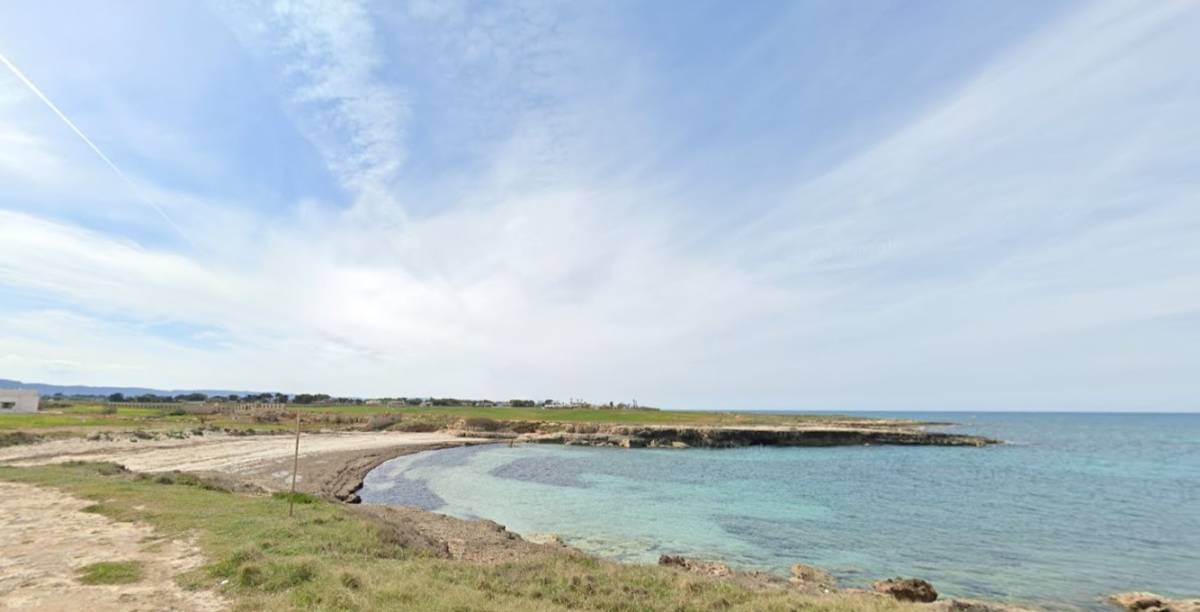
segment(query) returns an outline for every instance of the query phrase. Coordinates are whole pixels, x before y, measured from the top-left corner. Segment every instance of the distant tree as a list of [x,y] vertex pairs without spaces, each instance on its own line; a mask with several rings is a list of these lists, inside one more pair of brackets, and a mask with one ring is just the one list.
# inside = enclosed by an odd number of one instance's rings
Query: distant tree
[[534,407],[537,405],[535,401],[531,400],[526,400],[514,399],[509,401],[509,405],[512,407]]
[[114,402],[118,403],[127,401],[124,394],[119,392],[115,392],[106,397],[109,402]]
[[327,402],[333,398],[327,394],[313,394],[301,393],[303,394],[298,394],[293,397],[292,402],[296,404],[310,404],[322,402]]

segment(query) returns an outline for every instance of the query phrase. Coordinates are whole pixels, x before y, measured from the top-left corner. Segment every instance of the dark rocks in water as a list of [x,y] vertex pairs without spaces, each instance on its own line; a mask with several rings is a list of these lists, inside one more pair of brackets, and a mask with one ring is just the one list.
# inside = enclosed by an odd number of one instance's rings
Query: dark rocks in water
[[838,427],[834,426],[814,427],[744,427],[594,425],[586,428],[576,427],[563,431],[523,434],[517,440],[523,442],[546,443],[580,446],[611,446],[629,448],[647,447],[652,448],[733,448],[749,446],[806,446],[883,445],[983,446],[1000,443],[996,440],[971,435],[931,432],[915,427]]
[[694,573],[717,577],[727,577],[733,575],[732,571],[727,565],[717,562],[694,561],[678,555],[664,555],[660,556],[658,563],[661,566],[673,567]]
[[1144,612],[1200,612],[1200,599],[1178,600],[1168,599],[1153,593],[1145,592],[1128,592],[1111,595],[1108,600],[1126,610]]
[[924,580],[912,578],[906,579],[900,577],[874,582],[873,587],[874,591],[889,595],[901,601],[929,603],[937,600],[938,594],[931,584]]
[[968,599],[953,599],[934,602],[926,608],[931,612],[1033,612],[1028,609],[1004,604]]

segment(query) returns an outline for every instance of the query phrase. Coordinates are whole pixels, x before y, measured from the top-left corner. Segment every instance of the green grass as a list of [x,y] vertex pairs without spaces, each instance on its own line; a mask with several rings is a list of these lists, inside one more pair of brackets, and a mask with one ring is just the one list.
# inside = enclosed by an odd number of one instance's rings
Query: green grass
[[122,407],[113,414],[104,414],[98,405],[80,405],[49,412],[0,415],[0,431],[75,430],[100,431],[142,430],[149,431],[175,431],[205,426],[242,430],[253,429],[261,432],[284,431],[292,427],[287,423],[258,422],[246,417],[238,418],[222,415],[203,416],[187,415],[170,415],[160,408]]
[[912,606],[868,596],[842,595],[812,598],[784,590],[762,591],[657,566],[622,565],[581,556],[558,556],[492,565],[480,565],[431,557],[405,548],[347,507],[318,500],[296,505],[294,519],[287,518],[287,497],[251,496],[216,490],[178,479],[167,482],[135,476],[107,464],[68,464],[25,468],[0,466],[0,479],[56,487],[93,502],[86,510],[124,521],[143,521],[166,535],[193,536],[210,562],[178,578],[186,588],[218,588],[230,598],[236,609],[262,611],[303,609],[324,610],[621,610],[780,610],[871,611],[916,610]]
[[79,574],[79,579],[81,583],[89,585],[113,585],[134,583],[140,581],[143,576],[143,569],[140,563],[135,561],[107,561],[90,564],[80,569]]
[[[725,412],[645,410],[553,409],[461,406],[431,407],[361,405],[293,405],[288,409],[296,409],[321,422],[307,422],[305,429],[334,428],[364,428],[373,416],[398,415],[404,417],[397,428],[416,430],[422,425],[439,428],[451,425],[460,419],[489,419],[497,421],[541,421],[568,424],[683,425],[798,425],[834,422],[848,418],[835,415],[779,415]],[[236,430],[263,432],[290,431],[294,426],[286,416],[276,421],[258,419],[245,415],[173,415],[162,407],[120,407],[112,414],[105,414],[104,404],[82,403],[46,412],[0,415],[0,431],[120,431],[124,430],[175,431],[207,426]]]
[[606,410],[571,408],[555,409],[459,406],[435,407],[418,407],[349,405],[345,406],[297,406],[303,411],[308,412],[359,415],[391,414],[451,418],[486,418],[499,420],[548,421],[566,423],[583,423],[645,425],[754,425],[807,424],[833,421],[848,418],[835,415],[777,415],[727,412],[642,410]]

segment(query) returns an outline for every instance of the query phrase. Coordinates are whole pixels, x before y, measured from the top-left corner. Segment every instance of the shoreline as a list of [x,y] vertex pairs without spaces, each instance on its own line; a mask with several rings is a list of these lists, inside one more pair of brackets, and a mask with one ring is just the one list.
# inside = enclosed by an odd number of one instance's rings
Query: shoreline
[[[450,534],[446,541],[449,558],[478,562],[509,560],[513,555],[532,554],[574,554],[619,564],[642,565],[646,564],[621,560],[581,550],[565,542],[556,533],[524,534],[508,531],[506,527],[488,518],[466,519],[411,506],[364,503],[355,495],[356,510],[389,524],[397,522],[422,524],[437,523],[443,534]],[[858,594],[887,597],[882,591],[865,588],[840,586],[832,574],[821,568],[801,563],[792,565],[790,576],[778,571],[734,568],[717,557],[686,557],[662,553],[657,564],[683,572],[721,580],[729,580],[741,585],[758,589],[795,589],[808,593],[831,594]],[[1033,612],[1032,602],[1012,603],[992,602],[969,598],[954,597],[923,602],[909,601],[922,604],[929,610],[963,612]],[[373,467],[363,470],[367,462],[353,464],[355,472],[361,474],[356,492],[362,487],[361,481],[375,468],[391,459],[413,454],[457,447],[449,446],[403,452],[374,463]],[[502,550],[472,551],[461,542],[477,540],[480,533],[487,535],[502,534],[499,538],[490,538],[490,545]],[[873,578],[880,584],[901,579],[880,576]],[[907,579],[929,586],[927,582],[918,579]],[[455,541],[461,550],[453,550]],[[477,442],[469,445],[489,445]]]
[[[456,431],[439,434],[371,433],[306,433],[301,440],[302,453],[296,490],[347,504],[347,508],[397,534],[397,539],[437,557],[481,564],[565,554],[622,562],[579,551],[552,538],[549,543],[539,543],[533,534],[523,537],[490,520],[467,520],[411,507],[359,504],[358,494],[368,473],[390,459],[421,452],[467,446],[531,440],[496,432]],[[105,444],[99,441],[77,439],[78,450],[61,454],[49,452],[64,440],[29,444],[15,457],[0,452],[0,463],[19,465],[57,462],[73,459],[130,463],[133,471],[162,472],[187,471],[244,485],[243,491],[259,493],[285,491],[291,467],[289,436],[227,436],[219,434],[199,436],[194,440],[163,439]],[[825,582],[808,583],[794,575],[792,580],[775,573],[734,570],[719,562],[664,557],[662,563],[681,571],[730,580],[760,588],[830,588]],[[206,449],[237,445],[282,445],[287,452],[253,464],[243,462],[207,469],[193,469],[203,463]],[[959,600],[938,600],[936,609],[1001,612],[1024,609],[1013,605]],[[575,445],[616,446],[611,437],[625,432],[607,427],[604,431],[572,431]],[[835,430],[838,440],[861,439],[842,437],[845,431],[861,436],[861,429],[823,427],[804,430],[823,437]],[[698,432],[723,428],[639,427],[637,431]],[[746,432],[768,432],[775,436],[784,431],[777,428],[743,427],[731,429],[747,441]],[[193,465],[166,462],[164,452],[194,459]],[[897,435],[893,428],[875,429],[871,435]],[[913,429],[904,435],[919,435],[912,440],[944,440],[918,437],[929,433]],[[326,451],[321,444],[333,441],[345,442]],[[861,593],[861,589],[836,588],[836,592]],[[304,453],[305,439],[310,440],[309,453]],[[570,443],[563,438],[548,443]]]
[[897,420],[844,418],[836,421],[814,424],[764,425],[757,424],[725,425],[612,424],[602,423],[563,423],[548,421],[498,421],[463,418],[444,429],[449,434],[519,443],[533,443],[632,448],[737,448],[749,446],[790,446],[813,447],[879,445],[961,446],[979,447],[1006,444],[1001,440],[976,435],[928,430],[932,427],[953,427],[955,423]]

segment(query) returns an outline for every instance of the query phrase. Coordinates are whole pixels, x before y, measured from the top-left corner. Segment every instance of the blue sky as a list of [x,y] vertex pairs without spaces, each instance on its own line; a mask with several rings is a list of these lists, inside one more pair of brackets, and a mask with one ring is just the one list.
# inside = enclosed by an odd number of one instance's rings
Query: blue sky
[[[0,377],[49,382],[304,391],[350,394],[629,400],[675,408],[1130,410],[1196,410],[1200,389],[1200,76],[1200,4],[1192,2],[380,2],[46,3],[6,2],[0,22],[0,72]],[[92,149],[48,104],[56,106],[101,152]]]

